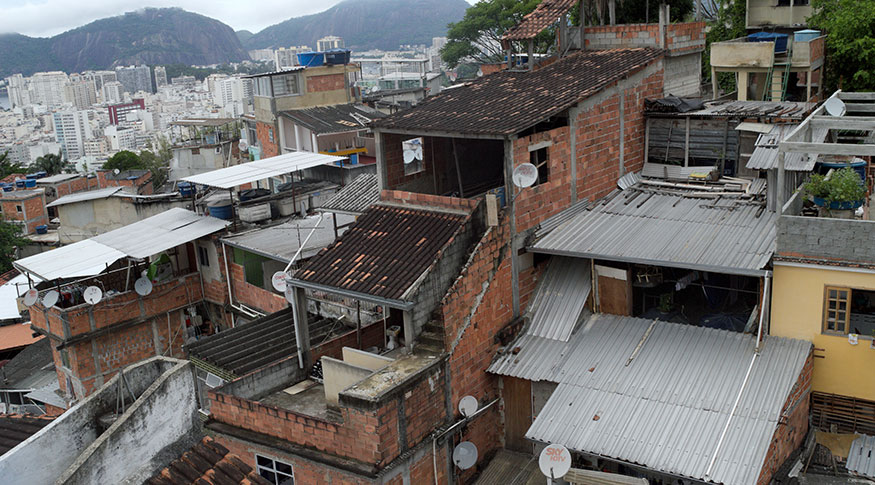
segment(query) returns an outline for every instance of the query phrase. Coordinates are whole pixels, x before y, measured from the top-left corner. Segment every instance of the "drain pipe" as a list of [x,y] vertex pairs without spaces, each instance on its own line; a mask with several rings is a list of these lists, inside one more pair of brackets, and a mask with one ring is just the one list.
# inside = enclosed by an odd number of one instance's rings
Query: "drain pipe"
[[761,309],[757,339],[756,352],[759,354],[762,344],[764,317],[766,310],[766,303],[771,300],[769,296],[771,272],[767,272],[765,276],[763,295],[761,305]]
[[[222,249],[226,278],[228,287],[229,305],[230,307],[239,311],[252,318],[256,318],[259,316],[263,316],[240,305],[235,305],[233,301],[233,295],[231,279],[226,251],[226,246],[224,242],[222,242]],[[233,316],[231,321],[232,328],[235,327]]]
[[721,434],[705,474],[706,477],[710,477],[711,472],[726,435],[730,427],[734,415],[736,411],[749,379],[752,369],[760,352],[756,351],[753,356],[741,387],[728,417],[727,421]]

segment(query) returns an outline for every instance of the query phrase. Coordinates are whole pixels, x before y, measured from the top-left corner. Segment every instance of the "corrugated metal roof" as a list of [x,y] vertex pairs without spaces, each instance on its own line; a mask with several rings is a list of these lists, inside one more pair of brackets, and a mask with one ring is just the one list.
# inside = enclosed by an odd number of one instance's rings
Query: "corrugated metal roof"
[[474,485],[543,485],[545,478],[539,469],[537,457],[511,451],[504,449],[500,449],[480,475]]
[[183,180],[202,185],[227,189],[264,179],[289,174],[301,170],[346,159],[346,157],[341,157],[308,152],[293,152],[256,161],[248,162],[233,166],[182,178]]
[[575,326],[578,322],[592,287],[590,259],[558,257],[552,260],[548,269],[538,288],[532,305],[533,309],[530,326],[527,333],[535,336],[564,341],[568,341]]
[[[782,409],[803,367],[811,349],[810,342],[767,336],[755,363],[710,476],[705,475],[754,354],[755,337],[751,335],[666,322],[603,314],[593,316],[572,340],[575,344],[554,378],[559,385],[526,434],[527,438],[543,442],[560,443],[573,450],[638,464],[660,472],[730,485],[755,483],[762,467]],[[650,326],[652,330],[631,362],[626,364]]]
[[694,111],[689,111],[682,113],[670,113],[651,110],[647,112],[648,116],[659,117],[710,117],[744,119],[757,119],[770,120],[779,119],[786,120],[797,119],[801,121],[812,112],[818,103],[791,102],[787,101],[733,101],[715,101],[706,103],[704,108]]
[[344,187],[325,203],[317,210],[326,211],[348,213],[358,215],[362,213],[372,205],[379,201],[380,191],[376,174],[362,174],[355,178],[351,183]]
[[84,176],[80,174],[60,173],[62,174],[58,174],[37,179],[37,184],[51,184],[71,180],[82,177]]
[[[336,216],[338,226],[346,225],[355,221],[354,216],[340,214],[336,215],[328,213],[320,220],[319,216],[313,216],[303,219],[296,219],[277,225],[227,237],[222,239],[226,244],[287,263],[294,257],[301,245],[315,228],[315,230],[302,251],[299,260],[306,259],[313,256],[326,247],[333,243],[335,239],[334,226]],[[338,229],[339,234],[343,233],[346,229]]]
[[852,472],[871,478],[875,478],[875,437],[866,435],[863,435],[852,442],[847,461],[847,469]]
[[621,192],[616,192],[591,206],[536,242],[529,250],[541,253],[675,267],[736,274],[758,275],[771,258],[775,248],[777,214],[766,211],[762,202],[743,198],[707,199],[691,196],[691,192],[650,189],[640,185]]
[[538,238],[550,232],[557,227],[563,224],[578,214],[586,210],[589,204],[588,199],[583,199],[576,202],[564,210],[556,214],[541,222],[536,232],[536,237]]
[[51,207],[92,200],[107,198],[122,190],[122,187],[112,187],[90,191],[82,192],[66,195],[46,205],[46,207]]
[[[760,134],[756,142],[755,148],[746,165],[747,169],[760,170],[776,169],[778,164],[778,143],[786,138],[797,126],[796,124],[784,124],[780,125],[773,125],[771,132],[767,134]],[[793,171],[811,171],[814,167],[817,160],[815,156],[810,158],[807,154],[795,152],[786,152],[785,157],[785,169]],[[824,143],[828,134],[828,129],[820,127],[812,129],[812,143]]]
[[347,104],[326,106],[292,110],[280,112],[280,115],[285,117],[317,134],[340,133],[367,129],[369,124],[372,120],[386,117],[383,113],[365,105]]
[[[579,331],[568,342],[525,334],[508,347],[507,351],[501,355],[492,363],[487,372],[499,375],[520,378],[533,381],[548,381],[555,382],[556,374],[577,343]],[[518,349],[517,354],[512,353]]]
[[53,380],[47,384],[25,395],[26,398],[39,402],[52,405],[63,409],[67,407],[67,403],[65,401],[59,394],[60,390],[60,386],[56,376]]
[[224,229],[230,222],[207,216],[201,216],[182,208],[172,208],[165,212],[95,237],[22,259],[14,262],[15,267],[45,280],[91,276],[101,273],[111,264],[123,257],[144,258],[218,231]]

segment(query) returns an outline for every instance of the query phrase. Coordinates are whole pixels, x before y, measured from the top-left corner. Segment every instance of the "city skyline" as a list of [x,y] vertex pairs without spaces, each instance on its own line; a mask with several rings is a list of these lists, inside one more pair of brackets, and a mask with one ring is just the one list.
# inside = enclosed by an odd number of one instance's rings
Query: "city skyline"
[[[86,1],[58,0],[0,0],[0,34],[17,33],[34,37],[50,37],[100,19],[119,15],[144,8],[142,3],[130,0]],[[264,8],[252,9],[248,4],[226,0],[218,0],[210,3],[194,0],[154,0],[144,7],[164,8],[177,7],[216,19],[228,25],[235,30],[248,30],[254,33],[290,18],[313,14],[329,9],[342,0],[331,0],[315,3],[304,0],[267,0],[260,5]],[[465,0],[472,5],[478,0]],[[278,16],[277,12],[289,12]]]

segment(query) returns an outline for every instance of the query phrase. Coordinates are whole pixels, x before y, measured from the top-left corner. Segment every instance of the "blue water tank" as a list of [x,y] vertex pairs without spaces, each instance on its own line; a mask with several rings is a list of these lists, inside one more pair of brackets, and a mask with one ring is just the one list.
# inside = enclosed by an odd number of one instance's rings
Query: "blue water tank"
[[9,192],[14,190],[14,184],[8,183],[4,184],[2,184],[2,190],[5,192]]
[[230,200],[225,199],[223,200],[215,201],[208,204],[209,215],[216,218],[226,220],[231,220],[233,215],[233,208]]
[[190,196],[195,193],[195,188],[193,184],[189,182],[180,182],[178,185],[180,195],[185,196]]
[[806,29],[794,32],[794,42],[807,42],[821,36],[820,30]]
[[28,174],[25,176],[27,180],[35,180],[40,177],[38,177],[38,173],[30,173],[32,174]]
[[38,225],[34,227],[37,234],[46,234],[47,232],[48,226],[46,225]]
[[308,67],[313,67],[322,66],[325,62],[325,54],[322,52],[305,52],[297,54],[298,62],[301,66]]
[[748,35],[748,42],[769,42],[773,41],[775,44],[774,53],[782,53],[787,52],[788,35],[780,33],[760,32],[759,32]]
[[36,179],[25,179],[24,181],[26,189],[27,188],[35,188],[36,186]]
[[25,179],[16,179],[15,182],[15,186],[18,188],[24,188],[25,186]]
[[349,158],[350,164],[358,164],[358,154],[356,153],[352,154],[351,154]]
[[325,63],[329,65],[335,65],[348,64],[350,61],[351,51],[347,49],[342,49],[338,48],[336,49],[331,49],[325,52]]

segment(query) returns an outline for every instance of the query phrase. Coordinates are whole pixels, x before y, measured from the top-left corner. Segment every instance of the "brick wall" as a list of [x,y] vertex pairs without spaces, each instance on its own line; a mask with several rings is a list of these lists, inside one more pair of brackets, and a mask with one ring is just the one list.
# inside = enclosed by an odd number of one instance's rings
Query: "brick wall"
[[[277,156],[279,153],[278,143],[279,145],[279,134],[275,129],[274,125],[262,122],[263,121],[256,121],[256,135],[257,139],[261,144],[262,150],[261,155],[261,159]],[[270,140],[270,132],[273,132],[273,141]]]
[[549,176],[546,182],[522,191],[516,200],[516,217],[517,231],[522,232],[534,227],[547,218],[560,212],[571,204],[571,193],[569,189],[571,182],[571,152],[569,134],[570,128],[566,126],[520,138],[515,141],[513,150],[515,165],[530,162],[530,154],[529,147],[541,143],[552,143],[547,149],[548,155]]
[[[636,24],[608,25],[587,27],[585,31],[585,41],[587,49],[608,49],[646,47],[661,48],[659,24]],[[666,29],[666,45],[669,55],[680,55],[691,52],[699,52],[705,49],[705,22],[690,22],[669,24]]]
[[813,352],[811,352],[781,412],[781,416],[762,467],[761,473],[757,481],[758,485],[766,485],[770,483],[773,475],[790,456],[797,449],[802,445],[809,428],[809,414],[811,382],[813,363]]
[[334,74],[315,76],[308,76],[306,79],[307,91],[308,93],[341,90],[345,89],[344,73],[337,73],[339,74]]
[[479,200],[473,199],[450,197],[396,190],[382,190],[380,197],[381,201],[395,204],[424,207],[425,208],[440,208],[470,212],[477,208],[480,202]]
[[669,55],[680,55],[685,53],[702,51],[705,47],[705,34],[706,22],[690,22],[686,23],[674,23],[667,26],[667,47],[669,51]]
[[[48,215],[45,206],[45,198],[44,194],[38,194],[27,198],[8,198],[0,199],[0,207],[3,219],[9,221],[21,221],[26,224],[21,228],[24,234],[34,234],[36,226],[48,224]],[[18,207],[21,207],[22,211],[18,212]]]
[[97,170],[98,185],[100,188],[115,187],[129,187],[135,189],[135,192],[140,195],[148,195],[153,194],[154,188],[151,181],[151,173],[147,172],[139,176],[135,179],[112,179],[108,177],[110,170]]
[[89,181],[87,177],[82,176],[56,185],[55,189],[57,198],[74,193],[89,190]]
[[858,264],[871,264],[875,259],[875,245],[871,245],[871,238],[875,230],[875,221],[822,218],[783,215],[778,219],[777,232],[776,259],[809,259]]
[[229,261],[229,268],[232,278],[232,288],[235,302],[243,304],[268,314],[276,312],[285,308],[289,305],[284,296],[251,284],[246,282],[244,270],[243,266]]

